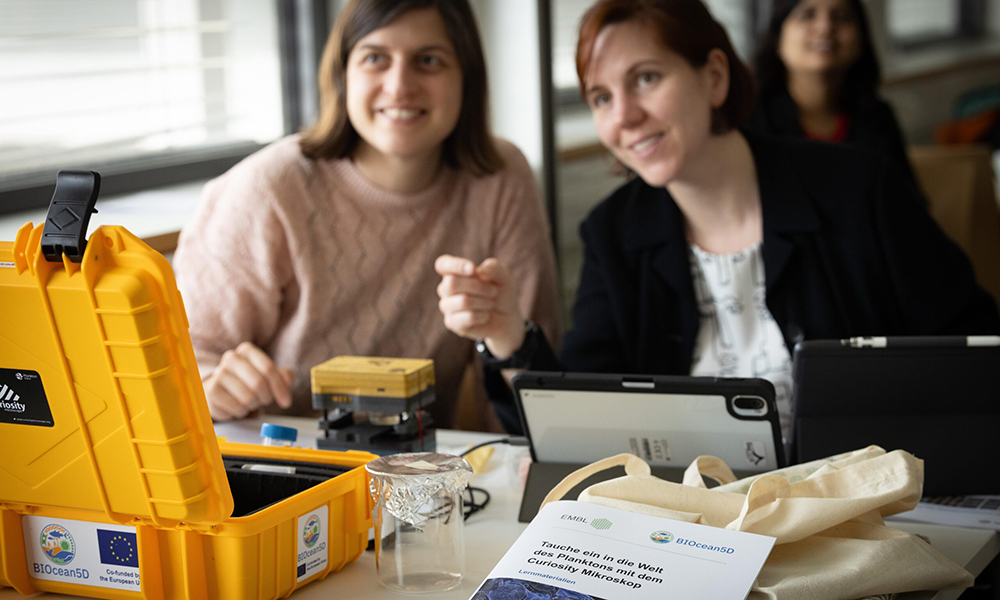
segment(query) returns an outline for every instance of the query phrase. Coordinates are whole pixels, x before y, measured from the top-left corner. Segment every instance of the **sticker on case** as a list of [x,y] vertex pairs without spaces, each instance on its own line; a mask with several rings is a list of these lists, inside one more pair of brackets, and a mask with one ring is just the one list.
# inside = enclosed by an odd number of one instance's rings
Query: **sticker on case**
[[33,370],[0,368],[0,423],[51,427],[54,423],[45,391],[39,373]]
[[141,591],[137,535],[134,527],[30,515],[21,517],[29,574],[32,578],[37,579],[137,592]]
[[325,569],[328,561],[328,541],[329,537],[328,518],[328,507],[325,505],[297,518],[297,581],[300,582]]
[[633,437],[629,437],[629,444],[630,452],[638,456],[648,462],[671,462],[671,450],[667,438]]
[[745,444],[745,457],[749,466],[754,467],[759,466],[767,460],[765,444],[761,441],[747,441]]

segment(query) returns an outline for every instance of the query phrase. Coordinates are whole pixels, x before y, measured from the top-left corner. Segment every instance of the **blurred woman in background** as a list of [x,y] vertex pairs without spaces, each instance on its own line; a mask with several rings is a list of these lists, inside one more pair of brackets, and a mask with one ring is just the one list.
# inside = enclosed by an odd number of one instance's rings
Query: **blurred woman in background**
[[896,162],[909,182],[916,186],[916,180],[906,154],[905,142],[892,109],[877,96],[881,78],[868,21],[861,0],[775,0],[768,28],[760,43],[755,63],[759,94],[757,106],[748,127],[769,134],[860,145]]

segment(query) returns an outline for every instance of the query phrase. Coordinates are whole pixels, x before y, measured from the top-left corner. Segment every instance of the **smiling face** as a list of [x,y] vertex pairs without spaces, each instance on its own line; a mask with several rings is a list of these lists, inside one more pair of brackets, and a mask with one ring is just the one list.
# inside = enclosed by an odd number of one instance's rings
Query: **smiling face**
[[857,61],[861,53],[861,33],[857,15],[853,6],[846,0],[802,0],[791,12],[782,24],[778,47],[778,54],[789,73],[846,71]]
[[346,101],[348,118],[360,137],[360,143],[382,154],[400,158],[410,158],[440,152],[441,144],[454,130],[461,111],[463,78],[459,63],[440,14],[435,8],[407,11],[390,23],[360,39],[348,55],[346,73]]
[[723,105],[728,93],[728,62],[722,50],[712,50],[705,65],[696,69],[682,57],[661,44],[652,29],[636,21],[627,21],[606,26],[597,37],[585,82],[585,97],[591,109],[595,125],[601,142],[621,162],[651,186],[664,186],[683,174],[686,163],[700,156],[711,135],[712,110]]

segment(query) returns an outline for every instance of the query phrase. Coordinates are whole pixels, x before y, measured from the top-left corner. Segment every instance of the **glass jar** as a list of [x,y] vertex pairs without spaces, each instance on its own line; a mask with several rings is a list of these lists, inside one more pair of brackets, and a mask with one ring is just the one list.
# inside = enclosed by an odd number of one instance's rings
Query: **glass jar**
[[463,527],[464,523],[463,492],[472,474],[472,469],[466,461],[458,456],[434,453],[408,453],[385,456],[368,464],[370,490],[375,504],[373,517],[377,575],[381,584],[393,591],[421,593],[440,592],[454,588],[461,583],[465,562]]

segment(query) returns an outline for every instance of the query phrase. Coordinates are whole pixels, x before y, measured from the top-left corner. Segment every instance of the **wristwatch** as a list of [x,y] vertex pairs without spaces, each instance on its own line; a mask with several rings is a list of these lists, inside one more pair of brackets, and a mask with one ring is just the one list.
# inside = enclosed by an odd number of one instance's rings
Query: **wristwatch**
[[493,369],[514,369],[526,367],[530,362],[538,345],[538,341],[542,333],[537,324],[530,320],[526,320],[524,330],[525,336],[521,347],[505,359],[497,359],[489,349],[483,339],[476,340],[475,347],[484,365]]

